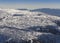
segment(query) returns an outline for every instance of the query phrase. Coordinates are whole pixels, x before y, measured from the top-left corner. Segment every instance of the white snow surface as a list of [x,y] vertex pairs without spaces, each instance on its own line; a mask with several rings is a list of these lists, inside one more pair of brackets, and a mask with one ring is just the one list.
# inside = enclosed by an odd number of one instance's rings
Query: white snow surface
[[[60,23],[60,17],[56,16],[49,15],[42,12],[30,12],[30,11],[26,11],[25,10],[23,11],[23,10],[16,10],[16,9],[0,9],[0,34],[4,35],[9,37],[9,39],[6,39],[6,41],[12,40],[11,39],[17,39],[20,40],[21,38],[22,40],[31,40],[31,39],[37,39],[38,38],[38,36],[44,35],[43,34],[50,34],[50,35],[53,35],[53,38],[55,35],[56,43],[59,43],[60,40],[60,37],[59,38],[60,34],[59,33],[60,33],[60,25],[59,24]],[[51,31],[54,31],[57,30],[59,32],[53,33],[53,32],[50,32],[50,29],[53,29]],[[48,31],[48,32],[42,32],[40,31],[42,29],[42,31],[44,31],[46,29],[46,31]],[[52,27],[46,27],[46,26],[52,26]],[[40,28],[43,27],[43,28]],[[35,27],[37,27],[35,28]],[[58,22],[59,22],[59,23]],[[54,29],[54,30],[53,30]],[[0,39],[1,40],[1,39]]]

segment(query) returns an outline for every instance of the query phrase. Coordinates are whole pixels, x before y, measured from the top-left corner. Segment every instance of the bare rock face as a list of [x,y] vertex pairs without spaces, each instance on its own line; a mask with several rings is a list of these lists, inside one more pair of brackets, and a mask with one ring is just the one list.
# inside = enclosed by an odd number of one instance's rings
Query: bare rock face
[[0,43],[60,43],[60,36],[59,38],[60,34],[60,23],[59,25],[60,21],[60,17],[50,15],[40,12],[31,12],[26,10],[25,12],[25,10],[21,10],[9,9],[0,9]]

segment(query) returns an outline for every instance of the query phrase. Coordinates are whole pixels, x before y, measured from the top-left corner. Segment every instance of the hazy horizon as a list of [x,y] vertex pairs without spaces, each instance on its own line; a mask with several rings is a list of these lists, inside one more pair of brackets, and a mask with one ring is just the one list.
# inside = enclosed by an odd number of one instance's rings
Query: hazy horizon
[[0,8],[15,8],[13,9],[22,8],[32,9],[43,8],[55,8],[60,9],[60,1],[58,0],[0,0]]

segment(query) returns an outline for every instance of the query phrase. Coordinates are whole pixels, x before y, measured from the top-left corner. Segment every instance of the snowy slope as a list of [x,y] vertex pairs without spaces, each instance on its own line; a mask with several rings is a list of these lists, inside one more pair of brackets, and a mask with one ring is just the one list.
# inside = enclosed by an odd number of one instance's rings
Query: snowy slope
[[[41,12],[30,12],[30,11],[25,11],[25,10],[23,11],[23,10],[15,10],[15,9],[0,9],[0,41],[1,43],[10,42],[13,43],[14,40],[16,40],[16,43],[19,43],[19,42],[22,43],[22,39],[24,41],[24,40],[29,42],[29,40],[31,40],[31,43],[33,42],[32,39],[42,40],[42,41],[45,41],[45,43],[47,43],[47,42],[50,43],[49,41],[52,39],[54,43],[59,43],[60,40],[60,37],[59,36],[60,36],[60,17],[57,17],[57,16],[52,16]],[[47,40],[45,41],[45,40]],[[48,41],[46,42],[46,41]],[[45,38],[45,39],[44,39]],[[44,39],[44,40],[43,39]],[[48,39],[49,39],[49,40]],[[13,41],[12,40],[13,40]],[[40,42],[40,41],[39,41]],[[56,42],[55,42],[56,41]]]

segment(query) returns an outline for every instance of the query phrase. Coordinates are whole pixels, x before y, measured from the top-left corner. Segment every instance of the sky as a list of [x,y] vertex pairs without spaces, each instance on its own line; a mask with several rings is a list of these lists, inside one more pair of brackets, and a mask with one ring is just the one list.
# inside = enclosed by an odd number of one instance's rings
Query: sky
[[60,0],[0,0],[0,8],[16,8],[14,9],[21,8],[26,8],[31,9],[44,8],[60,8]]

